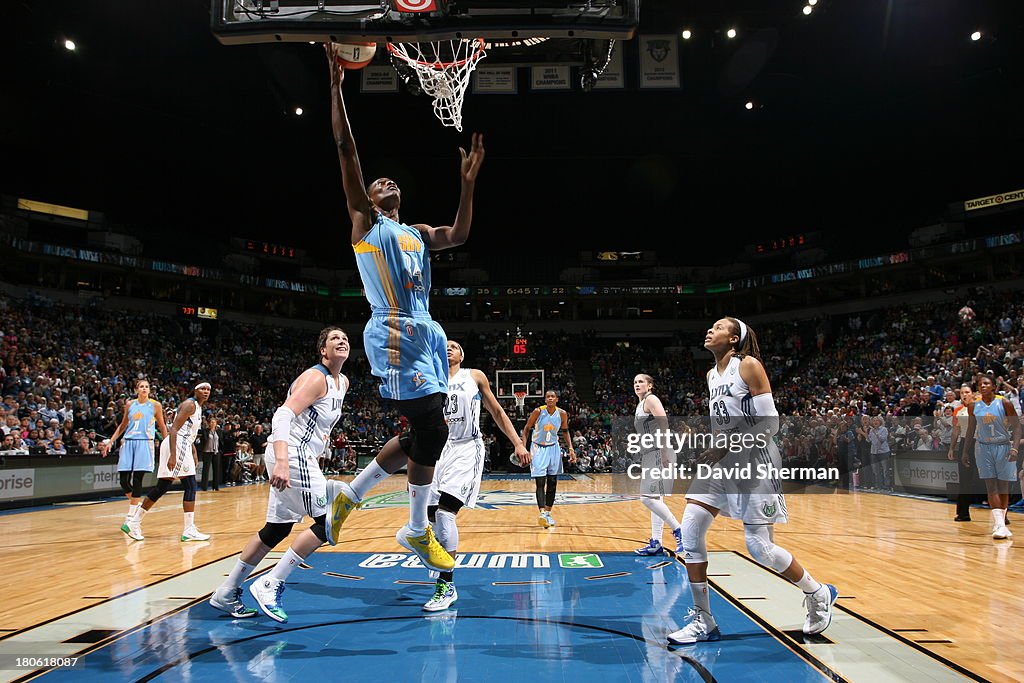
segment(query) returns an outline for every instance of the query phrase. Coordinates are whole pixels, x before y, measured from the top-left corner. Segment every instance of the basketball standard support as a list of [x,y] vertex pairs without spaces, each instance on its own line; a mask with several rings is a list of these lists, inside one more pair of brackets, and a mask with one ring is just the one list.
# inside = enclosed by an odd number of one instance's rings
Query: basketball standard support
[[438,3],[438,11],[413,13],[394,11],[395,2],[370,4],[363,0],[214,0],[212,8],[212,31],[222,44],[238,44],[272,42],[420,42],[482,37],[492,40],[520,41],[532,38],[631,39],[638,25],[640,0],[591,0],[585,3],[557,0],[495,3],[491,0],[452,0]]

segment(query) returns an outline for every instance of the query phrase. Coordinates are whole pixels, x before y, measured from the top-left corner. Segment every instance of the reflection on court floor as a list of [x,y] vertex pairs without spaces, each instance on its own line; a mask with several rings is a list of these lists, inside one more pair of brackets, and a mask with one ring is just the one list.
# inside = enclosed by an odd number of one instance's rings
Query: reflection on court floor
[[669,650],[664,635],[680,627],[690,601],[682,565],[670,560],[614,553],[466,554],[455,574],[460,598],[450,611],[426,615],[420,608],[434,588],[416,558],[396,553],[320,553],[311,558],[314,567],[294,572],[284,597],[290,621],[281,625],[263,617],[236,621],[201,602],[119,637],[87,655],[75,670],[56,670],[44,676],[48,680],[103,681],[118,680],[200,681],[387,680],[483,681],[516,679],[535,681],[820,681],[823,674],[721,596],[713,595],[712,607],[725,635],[722,641]]

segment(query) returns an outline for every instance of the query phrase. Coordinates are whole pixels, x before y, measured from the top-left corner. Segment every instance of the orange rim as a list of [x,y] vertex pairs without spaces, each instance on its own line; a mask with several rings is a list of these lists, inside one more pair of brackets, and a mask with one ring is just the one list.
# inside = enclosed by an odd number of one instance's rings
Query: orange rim
[[483,38],[477,38],[472,40],[478,45],[477,50],[472,55],[460,60],[453,62],[430,62],[411,58],[399,51],[394,43],[387,43],[387,47],[390,53],[395,56],[412,65],[433,68],[440,71],[453,67],[460,67],[472,61],[476,61],[483,56],[485,42]]

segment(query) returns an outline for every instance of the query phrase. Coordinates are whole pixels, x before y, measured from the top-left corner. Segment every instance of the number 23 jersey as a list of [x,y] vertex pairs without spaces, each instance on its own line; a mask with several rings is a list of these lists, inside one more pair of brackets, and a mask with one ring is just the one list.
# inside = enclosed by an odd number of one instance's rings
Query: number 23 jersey
[[717,431],[730,431],[742,425],[751,424],[754,413],[753,400],[749,387],[740,375],[740,358],[732,356],[724,372],[720,374],[716,365],[708,373],[709,404],[712,430]]

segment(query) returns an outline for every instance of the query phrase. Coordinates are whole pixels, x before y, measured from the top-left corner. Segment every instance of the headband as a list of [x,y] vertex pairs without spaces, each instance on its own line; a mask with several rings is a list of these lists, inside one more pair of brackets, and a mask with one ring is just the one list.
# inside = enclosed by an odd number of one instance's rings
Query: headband
[[210,383],[205,381],[198,384],[194,387],[194,390],[198,390],[204,387],[205,387],[212,390],[212,387]]
[[738,324],[740,329],[739,343],[741,347],[747,335],[747,327],[745,323],[737,318],[735,319]]

